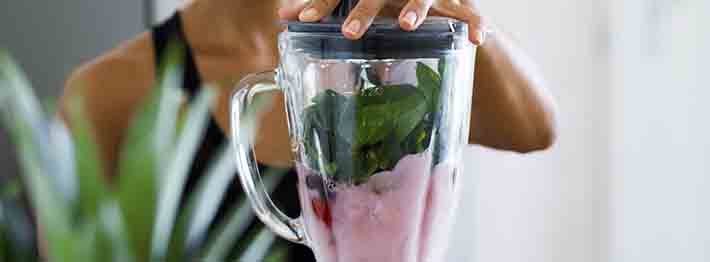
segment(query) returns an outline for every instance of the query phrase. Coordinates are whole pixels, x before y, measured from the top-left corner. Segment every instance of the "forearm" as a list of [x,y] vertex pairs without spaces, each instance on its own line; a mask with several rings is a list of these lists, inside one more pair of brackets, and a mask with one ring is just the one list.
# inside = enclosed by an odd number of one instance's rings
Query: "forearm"
[[504,34],[497,32],[490,35],[483,46],[479,47],[476,58],[474,89],[474,95],[472,101],[471,126],[469,142],[498,149],[525,152],[545,149],[553,145],[556,135],[555,114],[553,100],[547,93],[544,80],[533,62]]

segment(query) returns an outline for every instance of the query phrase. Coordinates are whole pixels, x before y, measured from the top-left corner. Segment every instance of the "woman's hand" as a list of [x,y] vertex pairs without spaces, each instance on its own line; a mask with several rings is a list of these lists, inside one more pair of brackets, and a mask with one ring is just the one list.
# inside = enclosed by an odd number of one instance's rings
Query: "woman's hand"
[[[484,42],[486,30],[481,17],[478,13],[472,0],[360,0],[343,24],[342,31],[345,37],[355,40],[360,38],[367,30],[376,16],[380,15],[384,16],[397,17],[400,25],[404,30],[413,31],[417,29],[428,15],[449,17],[466,22],[469,26],[469,38],[475,45],[480,45]],[[283,7],[278,14],[284,19],[299,20],[303,22],[316,22],[329,15],[335,8],[340,0],[311,0],[304,3]]]

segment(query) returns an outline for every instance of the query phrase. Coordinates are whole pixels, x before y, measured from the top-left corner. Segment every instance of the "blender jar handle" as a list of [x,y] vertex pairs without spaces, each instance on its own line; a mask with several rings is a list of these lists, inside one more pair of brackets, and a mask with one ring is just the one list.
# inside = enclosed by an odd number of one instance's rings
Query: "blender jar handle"
[[250,75],[241,80],[231,101],[231,124],[232,146],[236,155],[236,161],[239,178],[244,191],[256,215],[265,225],[279,236],[296,243],[305,244],[304,232],[300,217],[295,219],[288,217],[275,206],[263,184],[253,150],[252,140],[255,126],[241,125],[250,117],[247,111],[255,95],[265,92],[274,91],[283,91],[276,84],[277,71],[268,71]]

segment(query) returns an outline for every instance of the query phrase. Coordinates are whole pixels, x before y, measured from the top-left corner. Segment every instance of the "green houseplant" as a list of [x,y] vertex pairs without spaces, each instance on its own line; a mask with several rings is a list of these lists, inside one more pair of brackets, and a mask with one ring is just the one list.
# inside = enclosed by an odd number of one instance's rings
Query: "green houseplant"
[[[0,106],[3,126],[8,130],[15,145],[21,168],[22,187],[3,185],[2,200],[0,207],[0,261],[27,261],[40,259],[17,250],[30,250],[33,244],[21,247],[15,238],[20,235],[8,231],[9,217],[24,224],[30,223],[27,216],[21,217],[11,204],[20,190],[28,196],[38,226],[42,252],[48,261],[131,261],[203,259],[217,261],[237,259],[247,261],[280,261],[287,253],[285,246],[273,245],[275,238],[267,229],[259,228],[252,232],[245,232],[254,215],[244,199],[235,204],[224,221],[215,221],[215,213],[230,180],[234,179],[235,168],[229,147],[224,145],[220,155],[213,159],[192,197],[181,205],[180,199],[190,166],[210,116],[209,110],[214,94],[206,88],[185,108],[180,87],[180,46],[172,46],[160,70],[158,83],[129,128],[120,155],[117,180],[109,183],[102,176],[103,166],[99,158],[90,123],[86,120],[80,99],[69,101],[69,106],[64,115],[72,125],[70,129],[50,110],[43,110],[28,81],[7,52],[0,50]],[[271,170],[265,177],[264,183],[271,189],[280,181],[282,170]],[[255,114],[262,103],[257,103],[245,121],[254,125]],[[211,223],[217,223],[217,230],[206,230]]]

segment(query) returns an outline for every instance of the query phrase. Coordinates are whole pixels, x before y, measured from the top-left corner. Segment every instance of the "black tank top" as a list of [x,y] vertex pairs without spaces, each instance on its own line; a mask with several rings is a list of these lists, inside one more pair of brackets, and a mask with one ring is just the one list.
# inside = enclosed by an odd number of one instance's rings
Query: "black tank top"
[[[191,48],[189,46],[183,31],[180,13],[175,13],[172,17],[152,29],[152,36],[155,54],[156,66],[162,61],[163,52],[171,42],[180,44],[185,48],[182,87],[190,98],[194,97],[202,83],[201,78],[196,66]],[[183,202],[193,191],[200,177],[205,171],[210,160],[216,156],[221,146],[226,143],[227,139],[215,121],[211,119],[198,152],[192,165],[182,198]],[[281,183],[272,195],[275,203],[288,215],[294,217],[300,213],[297,190],[297,176],[292,169],[285,176]],[[227,211],[233,208],[243,196],[243,191],[236,178],[230,185],[221,203],[216,217],[210,230],[215,230],[215,225],[223,221],[228,216]],[[289,261],[297,261],[302,262],[315,261],[311,251],[305,246],[291,243],[278,237],[274,246],[280,245],[289,247]],[[264,227],[257,219],[253,218],[245,235],[251,235]],[[243,250],[243,242],[248,240],[241,239],[234,248],[229,261],[233,261]],[[260,170],[268,167],[260,165]]]

